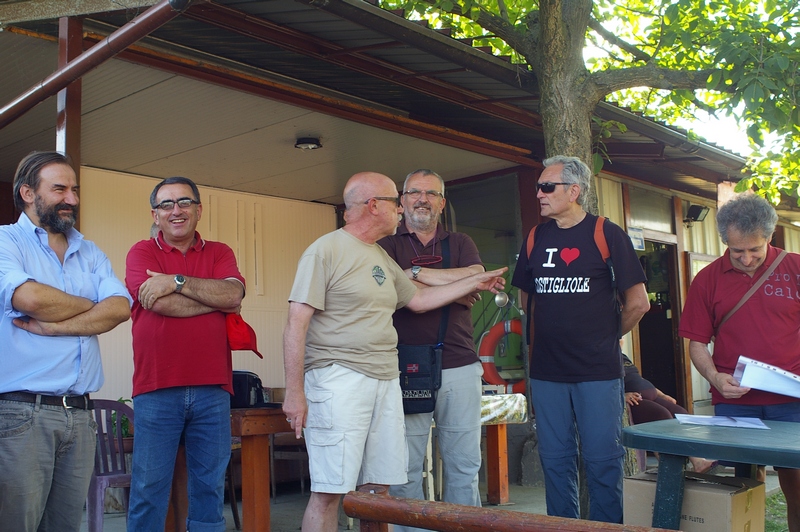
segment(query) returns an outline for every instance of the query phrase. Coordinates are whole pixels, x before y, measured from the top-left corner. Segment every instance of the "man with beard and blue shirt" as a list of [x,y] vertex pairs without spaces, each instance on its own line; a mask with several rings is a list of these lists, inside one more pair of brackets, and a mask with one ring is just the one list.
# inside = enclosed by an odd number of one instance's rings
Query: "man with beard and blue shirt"
[[22,212],[16,224],[0,227],[0,294],[4,307],[0,323],[0,368],[0,529],[27,532],[39,530],[78,531],[94,465],[96,438],[89,393],[97,391],[104,382],[97,334],[109,331],[130,317],[131,297],[115,275],[107,257],[73,227],[77,219],[79,199],[76,175],[65,156],[56,152],[32,152],[20,162],[13,182],[14,204]]

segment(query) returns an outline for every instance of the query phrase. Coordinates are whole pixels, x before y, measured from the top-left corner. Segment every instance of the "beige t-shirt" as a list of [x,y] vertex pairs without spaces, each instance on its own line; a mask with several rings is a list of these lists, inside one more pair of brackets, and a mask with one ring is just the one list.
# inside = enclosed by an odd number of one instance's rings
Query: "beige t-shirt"
[[415,287],[394,260],[377,244],[367,244],[340,228],[318,239],[304,253],[300,259],[289,301],[308,304],[316,309],[310,323],[306,339],[305,370],[324,367],[336,363],[371,377],[384,380],[396,378],[399,374],[397,355],[397,334],[392,322],[392,316],[395,310],[408,304],[416,292]]

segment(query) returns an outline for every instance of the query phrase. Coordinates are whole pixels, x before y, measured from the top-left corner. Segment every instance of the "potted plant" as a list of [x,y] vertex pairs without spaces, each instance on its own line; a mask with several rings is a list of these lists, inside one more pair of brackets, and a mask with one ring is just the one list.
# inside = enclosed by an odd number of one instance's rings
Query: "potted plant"
[[[120,429],[122,440],[122,452],[127,454],[132,452],[133,448],[133,427],[130,423],[130,420],[123,413],[120,420]],[[116,436],[116,418],[117,414],[115,411],[112,415],[112,427],[114,438],[115,446],[118,446]],[[128,403],[132,403],[132,399],[125,399],[121,397],[116,401],[124,404]],[[117,450],[119,452],[118,447]]]

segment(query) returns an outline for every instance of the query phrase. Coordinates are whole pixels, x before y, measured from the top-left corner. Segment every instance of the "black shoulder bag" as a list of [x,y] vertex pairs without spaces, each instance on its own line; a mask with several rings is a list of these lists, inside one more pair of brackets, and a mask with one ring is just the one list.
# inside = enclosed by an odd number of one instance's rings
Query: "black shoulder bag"
[[[398,345],[398,355],[400,375],[400,384],[402,392],[404,413],[411,414],[434,412],[437,390],[441,387],[442,377],[442,351],[449,318],[450,304],[442,308],[441,318],[437,343],[433,345]],[[444,238],[442,242],[443,268],[450,268],[449,238]]]

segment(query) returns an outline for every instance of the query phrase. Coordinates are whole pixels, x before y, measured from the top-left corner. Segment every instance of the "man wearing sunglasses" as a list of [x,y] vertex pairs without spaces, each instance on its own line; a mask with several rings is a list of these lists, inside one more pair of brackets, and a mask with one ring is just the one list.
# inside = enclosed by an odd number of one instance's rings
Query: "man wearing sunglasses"
[[[586,212],[582,206],[591,186],[592,174],[586,164],[574,157],[557,156],[546,160],[537,185],[537,197],[542,215],[551,218],[536,228],[534,245],[529,258],[526,243],[522,246],[512,282],[521,292],[523,306],[531,297],[532,319],[531,393],[536,415],[540,459],[544,472],[548,515],[576,518],[580,516],[577,487],[579,450],[585,468],[590,501],[589,520],[620,523],[622,519],[623,448],[620,443],[623,406],[623,368],[618,343],[621,336],[631,330],[650,307],[644,285],[645,277],[629,237],[621,228],[606,220],[602,227],[610,253],[611,267],[604,261],[594,237],[597,217]],[[619,313],[618,294],[622,305]]]
[[[444,472],[443,501],[472,506],[481,506],[477,475],[481,465],[480,438],[481,431],[480,412],[482,367],[475,349],[470,307],[480,297],[477,291],[449,305],[442,357],[442,384],[437,394],[435,410],[429,413],[409,414],[405,416],[406,435],[409,451],[409,480],[406,484],[392,487],[390,493],[397,497],[423,499],[422,470],[432,419],[436,422]],[[432,286],[446,283],[485,271],[476,246],[468,234],[447,232],[440,223],[440,216],[445,206],[443,178],[431,170],[421,169],[410,173],[405,180],[402,197],[404,220],[396,234],[382,239],[379,243],[417,286]],[[443,308],[420,314],[400,308],[392,317],[401,345],[438,344]],[[444,267],[442,246],[446,241],[449,251],[448,265]],[[420,530],[395,525],[395,530]]]
[[150,197],[151,212],[158,231],[157,237],[137,242],[129,251],[126,263],[126,284],[134,299],[132,332],[134,357],[133,398],[136,420],[130,499],[127,528],[130,532],[164,530],[171,483],[179,443],[183,437],[188,477],[188,516],[186,528],[221,532],[226,529],[223,515],[224,475],[230,456],[230,396],[232,390],[232,360],[226,332],[226,314],[238,312],[244,295],[244,279],[239,271],[232,250],[223,243],[203,240],[196,229],[202,214],[199,192],[194,182],[184,177],[171,177],[157,184]]
[[299,439],[305,428],[312,493],[301,524],[304,532],[335,532],[338,528],[338,508],[342,495],[365,483],[394,485],[407,483],[403,408],[398,373],[397,334],[392,324],[392,315],[398,308],[407,307],[416,312],[426,312],[480,290],[498,291],[505,285],[502,276],[506,269],[480,273],[443,285],[417,288],[398,265],[387,254],[377,241],[396,232],[402,212],[395,183],[383,174],[364,172],[351,177],[344,189],[346,227],[318,238],[301,256],[289,300],[289,314],[284,334],[284,358],[286,393],[283,409]]

